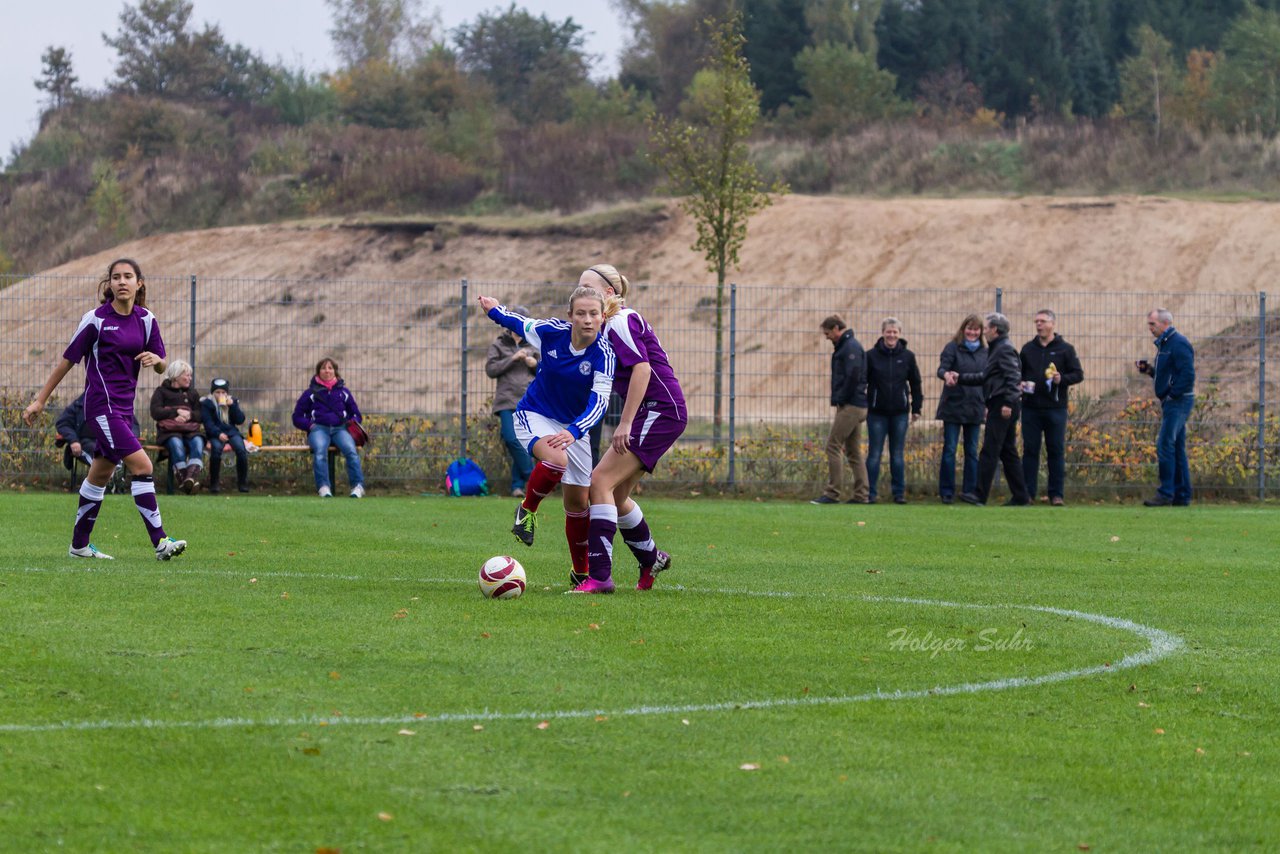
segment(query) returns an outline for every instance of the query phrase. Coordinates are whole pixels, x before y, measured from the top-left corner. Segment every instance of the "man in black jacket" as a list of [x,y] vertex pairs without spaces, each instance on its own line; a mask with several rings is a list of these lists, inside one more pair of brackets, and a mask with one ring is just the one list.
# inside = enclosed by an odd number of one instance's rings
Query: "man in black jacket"
[[834,350],[831,360],[831,404],[836,410],[826,446],[828,466],[828,481],[822,495],[809,503],[816,504],[835,504],[845,500],[845,456],[853,475],[853,491],[847,503],[868,503],[869,482],[861,445],[861,427],[867,416],[865,355],[862,347],[839,315],[830,315],[821,322],[821,333],[833,344]]
[[1016,441],[1017,425],[1021,401],[1021,367],[1018,354],[1008,339],[1010,322],[1002,313],[991,313],[986,316],[985,334],[990,347],[985,369],[980,373],[964,373],[948,372],[944,379],[947,384],[983,385],[987,409],[983,443],[979,459],[978,487],[976,493],[962,493],[959,498],[968,503],[982,507],[988,499],[998,460],[1001,464],[1012,495],[1006,506],[1024,506],[1030,503]]
[[1042,309],[1035,314],[1036,336],[1024,345],[1020,354],[1023,387],[1022,412],[1023,456],[1024,475],[1029,497],[1033,502],[1036,495],[1041,444],[1043,438],[1048,472],[1047,493],[1052,506],[1064,506],[1065,454],[1065,440],[1068,417],[1068,387],[1083,381],[1084,374],[1074,347],[1055,332],[1056,316],[1052,310]]

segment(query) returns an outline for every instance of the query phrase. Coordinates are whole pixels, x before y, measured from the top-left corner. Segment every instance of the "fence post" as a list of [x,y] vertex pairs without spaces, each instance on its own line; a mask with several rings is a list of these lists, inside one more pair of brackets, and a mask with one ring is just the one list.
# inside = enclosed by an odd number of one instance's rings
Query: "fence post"
[[196,348],[196,323],[197,301],[197,276],[191,273],[190,280],[190,307],[189,311],[190,325],[190,336],[189,359],[194,374],[197,365]]
[[730,284],[729,329],[729,387],[728,394],[729,398],[728,427],[728,486],[732,489],[735,485],[735,470],[736,460],[735,437],[735,401],[736,379],[736,283]]
[[1002,306],[1003,288],[997,286],[995,296],[995,306],[994,311],[997,313],[1003,313]]
[[464,278],[461,282],[460,323],[460,343],[461,347],[460,360],[461,382],[460,407],[460,457],[467,458],[468,430],[467,419],[468,399],[468,280]]
[[1266,438],[1265,434],[1266,424],[1265,418],[1266,404],[1266,383],[1265,378],[1267,337],[1266,332],[1266,292],[1259,292],[1259,345],[1258,378],[1258,436],[1257,440],[1258,456],[1258,500],[1266,500]]

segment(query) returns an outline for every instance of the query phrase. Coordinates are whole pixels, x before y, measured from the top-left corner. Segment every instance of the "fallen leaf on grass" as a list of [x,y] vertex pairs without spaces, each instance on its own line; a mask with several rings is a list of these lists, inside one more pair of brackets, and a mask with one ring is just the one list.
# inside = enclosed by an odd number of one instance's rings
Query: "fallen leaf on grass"
[[248,582],[252,584],[258,582],[258,578],[251,578]]
[[594,719],[597,723],[598,722],[608,721],[608,716],[604,715],[596,715]]
[[1120,538],[1117,536],[1111,536],[1110,539],[1111,542],[1119,542]]
[[476,724],[474,725],[473,726],[473,731],[480,732],[478,731],[483,731],[484,727],[482,726],[484,725]]
[[682,721],[681,721],[683,725],[688,726],[690,725],[690,721],[687,719],[682,719]]
[[1150,708],[1149,704],[1145,703],[1146,702],[1139,701],[1138,706],[1141,708]]
[[309,756],[316,756],[320,755],[321,751],[320,747],[308,747],[302,749],[303,754]]
[[741,765],[740,764],[739,769],[745,771],[752,771],[759,770],[761,766],[757,763],[745,763]]
[[480,636],[482,638],[487,639],[491,637],[491,634],[487,632],[482,632]]
[[1154,733],[1158,735],[1164,735],[1166,731],[1162,728],[1156,728],[1155,730],[1154,728]]
[[417,735],[415,731],[407,729],[402,729],[398,731],[398,735],[405,736],[412,736]]
[[288,592],[283,592],[280,598],[285,599],[289,599],[290,597]]
[[864,521],[859,521],[855,524],[860,527],[864,527],[866,526],[866,522]]
[[598,631],[600,628],[599,624],[595,623],[590,623],[588,627],[589,629]]
[[550,725],[548,721],[544,720],[538,723],[536,728],[539,730],[544,730],[548,729]]
[[381,821],[388,822],[393,820],[393,815],[387,812],[379,812],[376,817]]
[[865,571],[868,574],[881,574],[881,570],[875,569],[869,569]]
[[331,671],[328,675],[331,680],[338,680],[341,678],[339,672],[335,671]]
[[1203,748],[1197,747],[1194,752],[1198,755],[1205,755],[1205,752]]
[[1091,845],[1087,843],[1079,843],[1077,846],[1078,850],[1087,851],[1091,850]]
[[341,854],[341,849],[325,846],[315,848],[315,854]]

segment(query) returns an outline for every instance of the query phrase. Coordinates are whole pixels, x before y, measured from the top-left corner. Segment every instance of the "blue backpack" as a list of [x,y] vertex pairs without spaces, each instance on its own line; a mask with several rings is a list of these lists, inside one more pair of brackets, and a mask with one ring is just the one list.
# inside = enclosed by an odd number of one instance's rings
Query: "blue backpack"
[[488,495],[488,490],[486,474],[473,460],[466,458],[459,458],[450,464],[446,471],[445,485],[447,495],[454,496]]

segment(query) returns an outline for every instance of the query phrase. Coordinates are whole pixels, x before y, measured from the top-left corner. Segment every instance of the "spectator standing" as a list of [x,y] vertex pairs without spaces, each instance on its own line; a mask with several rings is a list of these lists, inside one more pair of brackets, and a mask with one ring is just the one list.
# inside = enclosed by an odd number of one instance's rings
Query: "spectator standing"
[[[976,488],[979,463],[979,444],[985,411],[983,392],[979,386],[944,385],[935,417],[943,423],[943,446],[939,471],[939,495],[943,504],[952,504],[956,493],[955,480],[956,449],[963,434],[964,457],[961,492],[973,493]],[[962,322],[953,340],[945,346],[940,356],[937,377],[944,380],[948,372],[980,374],[985,367],[988,355],[983,336],[983,320],[978,314],[969,314]]]
[[[486,376],[496,380],[492,411],[499,419],[501,436],[512,462],[511,475],[511,496],[523,498],[527,482],[533,468],[533,460],[516,436],[514,424],[514,416],[517,405],[536,374],[540,354],[523,338],[504,327],[490,346],[485,365]],[[529,316],[529,310],[522,306],[514,306],[511,311],[521,316]]]
[[1045,450],[1047,470],[1047,494],[1052,506],[1064,506],[1065,456],[1065,442],[1068,417],[1068,388],[1084,380],[1084,373],[1074,347],[1055,332],[1056,316],[1051,309],[1040,309],[1034,316],[1036,336],[1024,345],[1020,353],[1023,386],[1022,417],[1024,477],[1030,501],[1034,501],[1037,493],[1039,461],[1042,439]]
[[986,316],[984,333],[989,346],[987,362],[982,372],[961,374],[954,371],[947,373],[945,379],[948,385],[960,384],[982,386],[987,409],[982,447],[979,457],[978,483],[975,492],[960,494],[962,501],[982,507],[988,499],[998,462],[1003,464],[1003,470],[1012,495],[1005,506],[1023,506],[1030,503],[1026,490],[1023,471],[1017,448],[1017,425],[1021,401],[1021,368],[1018,354],[1009,340],[1009,320],[1001,313],[991,313]]
[[231,393],[228,380],[216,377],[211,384],[210,394],[201,399],[201,410],[202,420],[210,451],[209,491],[214,494],[220,493],[220,475],[222,456],[226,447],[230,446],[236,456],[237,490],[242,493],[248,493],[248,452],[244,438],[239,429],[246,419],[238,400]]
[[164,378],[153,394],[150,404],[150,413],[157,426],[157,444],[167,449],[170,464],[183,492],[190,494],[199,490],[199,476],[203,467],[204,433],[200,417],[201,407],[199,395],[192,387],[193,372],[191,366],[181,359],[173,359],[164,371]]
[[[833,314],[824,319],[820,325],[821,334],[832,344],[830,404],[836,409],[825,448],[828,467],[828,479],[822,495],[810,502],[814,504],[867,503],[869,496],[868,472],[861,445],[862,426],[867,418],[866,357],[862,346],[840,316]],[[846,491],[846,457],[853,481],[852,492]]]
[[921,377],[914,354],[908,349],[906,340],[901,337],[901,324],[896,318],[888,317],[882,323],[882,334],[873,348],[866,353],[868,455],[867,468],[869,487],[868,503],[876,503],[881,460],[886,436],[889,442],[892,495],[895,503],[905,504],[905,443],[908,425],[919,418],[923,403]]
[[1173,314],[1166,309],[1158,308],[1149,313],[1147,319],[1148,330],[1154,338],[1157,351],[1154,365],[1142,359],[1137,364],[1139,370],[1153,377],[1155,394],[1160,401],[1162,414],[1156,449],[1160,483],[1155,496],[1144,501],[1145,506],[1188,506],[1191,501],[1191,486],[1189,464],[1186,452],[1186,424],[1195,402],[1194,388],[1195,384],[1194,350],[1188,339],[1173,327]]

